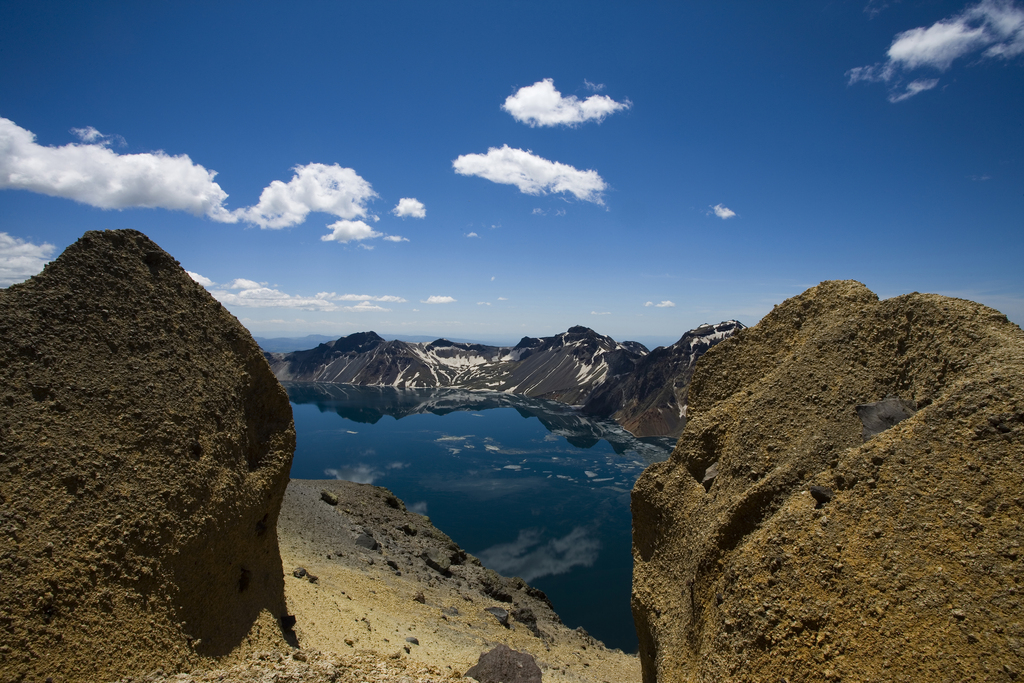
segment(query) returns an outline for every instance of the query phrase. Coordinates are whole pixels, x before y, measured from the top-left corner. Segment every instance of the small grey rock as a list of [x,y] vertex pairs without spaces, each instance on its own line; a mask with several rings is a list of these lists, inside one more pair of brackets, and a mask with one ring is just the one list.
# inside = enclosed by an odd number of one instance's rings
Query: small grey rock
[[503,626],[508,627],[509,613],[508,611],[502,608],[494,606],[486,608],[485,611],[494,616]]
[[373,551],[378,550],[380,546],[376,540],[370,535],[366,533],[362,533],[355,539],[355,544],[360,547]]
[[300,579],[306,576],[307,570],[303,567],[298,567],[293,570],[293,576]]
[[865,441],[910,417],[916,413],[916,405],[891,395],[881,401],[855,406],[862,423],[862,437]]
[[450,558],[435,548],[430,548],[423,553],[421,557],[423,558],[428,566],[442,574],[448,574],[451,564]]
[[410,636],[405,639],[407,643],[409,643],[414,645],[418,645],[420,644],[417,638],[413,636]]

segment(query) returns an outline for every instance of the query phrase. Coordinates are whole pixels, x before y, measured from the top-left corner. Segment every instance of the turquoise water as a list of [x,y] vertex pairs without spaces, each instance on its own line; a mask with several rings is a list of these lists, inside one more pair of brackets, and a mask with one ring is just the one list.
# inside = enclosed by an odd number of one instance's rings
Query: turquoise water
[[667,458],[673,441],[668,439],[637,440],[612,423],[589,420],[560,404],[508,396],[444,390],[401,390],[371,387],[288,385],[293,407],[298,444],[290,476],[297,478],[338,478],[388,487],[412,509],[429,516],[435,525],[491,568],[506,576],[519,576],[547,593],[560,616],[569,627],[581,626],[609,646],[635,653],[637,641],[630,611],[631,551],[630,488],[646,464]]

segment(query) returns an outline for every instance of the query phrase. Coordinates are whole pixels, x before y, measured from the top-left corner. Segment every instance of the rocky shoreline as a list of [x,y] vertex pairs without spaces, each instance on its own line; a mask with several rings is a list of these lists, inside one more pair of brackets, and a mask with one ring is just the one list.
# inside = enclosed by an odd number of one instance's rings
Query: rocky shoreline
[[533,655],[548,681],[639,681],[641,670],[636,656],[608,649],[581,629],[571,629],[563,625],[544,594],[519,579],[503,577],[486,568],[430,523],[429,518],[406,510],[403,502],[385,488],[334,480],[292,480],[286,490],[278,528],[282,559],[287,574],[285,592],[299,647],[384,658],[434,670],[456,680],[476,662],[480,654],[499,644]]

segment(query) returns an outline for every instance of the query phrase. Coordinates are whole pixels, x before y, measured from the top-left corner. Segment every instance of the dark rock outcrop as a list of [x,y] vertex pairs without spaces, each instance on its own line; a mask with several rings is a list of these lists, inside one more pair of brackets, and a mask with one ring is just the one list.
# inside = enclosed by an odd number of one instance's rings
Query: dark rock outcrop
[[[881,301],[860,283],[826,282],[776,307],[759,324],[709,350],[698,366],[689,389],[690,419],[670,460],[650,466],[634,487],[634,611],[645,681],[1012,680],[1024,672],[1024,626],[1021,619],[1024,465],[1024,333],[999,312],[968,301],[916,293]],[[889,396],[899,398],[900,413],[866,440],[858,408]]]
[[542,683],[542,672],[531,655],[511,649],[505,645],[500,644],[491,650],[481,655],[478,663],[469,669],[465,675],[474,679],[481,683]]
[[295,442],[289,401],[248,332],[167,254],[140,232],[88,232],[37,276],[0,292],[0,641],[0,680],[103,680],[148,673],[158,666],[174,670],[229,653],[241,646],[285,643],[278,619],[286,615],[276,525]]

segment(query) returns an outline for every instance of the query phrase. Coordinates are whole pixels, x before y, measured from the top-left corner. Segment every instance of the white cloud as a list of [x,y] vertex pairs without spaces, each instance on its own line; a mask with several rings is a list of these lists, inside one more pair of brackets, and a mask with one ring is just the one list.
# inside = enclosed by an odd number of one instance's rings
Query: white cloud
[[321,241],[335,241],[344,243],[374,238],[383,236],[383,234],[375,231],[363,221],[340,220],[327,226],[332,232],[321,237]]
[[[228,194],[213,180],[217,173],[192,162],[188,155],[171,156],[161,151],[135,154],[118,154],[107,147],[111,141],[123,138],[103,134],[91,126],[71,130],[82,142],[56,147],[37,144],[33,133],[4,118],[0,118],[0,189],[19,189],[72,200],[102,209],[155,208],[184,211],[220,222],[235,223],[241,220],[266,228],[283,228],[303,223],[311,212],[329,213],[347,222],[357,218],[379,219],[368,215],[366,204],[377,196],[370,185],[352,169],[316,163],[295,167],[292,179],[287,183],[275,180],[263,190],[257,205],[230,211],[223,206]],[[353,225],[343,226],[328,238],[343,241],[382,236],[366,227],[353,232]]]
[[457,300],[450,296],[444,296],[432,295],[425,300],[421,300],[421,303],[432,304],[436,304],[451,303]]
[[721,204],[718,204],[711,207],[713,213],[718,217],[724,220],[736,216],[735,212]]
[[343,219],[340,223],[367,216],[366,203],[378,196],[367,181],[360,177],[353,169],[341,167],[337,164],[329,165],[312,163],[304,166],[297,166],[293,169],[295,173],[287,184],[277,179],[263,190],[258,203],[254,206],[236,211],[239,218],[264,228],[276,229],[293,226],[304,222],[310,212],[319,212],[331,214]]
[[215,285],[214,281],[199,274],[191,271],[185,271],[193,280],[199,284],[204,287],[209,287]]
[[489,302],[488,302],[480,301],[482,302],[477,302],[477,305],[483,305],[489,306],[493,305]]
[[470,232],[465,235],[468,238],[477,238],[480,236],[475,232]]
[[665,308],[670,307],[675,307],[675,305],[672,301],[668,300],[665,300],[655,305],[657,307]]
[[543,209],[539,208],[534,208],[532,211],[532,215],[545,215],[545,211]]
[[398,217],[406,217],[425,218],[426,213],[424,204],[413,198],[401,198],[397,206],[391,212]]
[[600,121],[610,114],[631,108],[631,101],[616,102],[606,95],[593,95],[582,101],[572,95],[564,97],[555,89],[552,79],[548,78],[529,86],[521,88],[513,95],[508,97],[502,107],[518,121],[534,127],[564,125],[573,127],[587,121]]
[[596,84],[591,82],[584,78],[584,86],[589,90],[595,92],[599,92],[605,88],[605,84]]
[[496,183],[515,185],[523,194],[538,195],[553,192],[569,192],[578,199],[603,205],[602,192],[608,187],[603,179],[593,170],[580,171],[569,165],[550,161],[523,150],[505,145],[501,148],[490,148],[486,154],[472,154],[462,155],[452,162],[456,173],[471,176],[478,176]]
[[385,241],[396,242],[406,242],[410,241],[407,238],[395,235],[388,235],[383,238]]
[[591,315],[609,315],[612,313],[608,312],[601,312],[593,311],[592,310]]
[[5,287],[25,280],[39,273],[48,262],[55,249],[54,245],[46,243],[39,245],[15,237],[11,237],[8,233],[0,232],[0,287]]
[[920,68],[928,68],[943,72],[949,69],[956,59],[980,52],[980,58],[1010,58],[1024,53],[1024,10],[1008,0],[984,0],[969,7],[959,14],[939,21],[928,27],[919,27],[897,34],[887,52],[887,60],[873,65],[853,68],[846,73],[849,85],[859,82],[895,82],[888,101],[896,103],[937,86],[939,79],[915,79],[900,92],[903,73]]
[[509,299],[506,297],[498,297],[498,300],[501,301],[506,301]]
[[[188,155],[170,156],[162,152],[119,155],[102,144],[69,144],[61,147],[43,146],[35,143],[35,135],[5,118],[0,118],[0,189],[19,189],[72,200],[102,209],[157,208],[186,211],[195,215],[205,215],[214,220],[231,223],[239,219],[222,206],[228,194],[213,180],[216,173],[192,162]],[[88,127],[78,134],[82,139],[92,141],[106,136]]]

